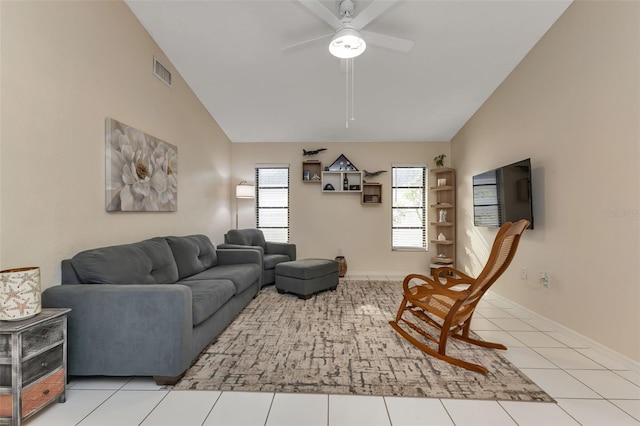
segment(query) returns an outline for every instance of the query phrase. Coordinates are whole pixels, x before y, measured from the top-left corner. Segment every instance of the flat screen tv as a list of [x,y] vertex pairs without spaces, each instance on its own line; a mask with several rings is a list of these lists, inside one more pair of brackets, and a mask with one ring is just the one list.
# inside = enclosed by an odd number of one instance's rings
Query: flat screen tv
[[534,228],[531,182],[531,159],[527,159],[473,176],[474,226],[499,227],[508,222],[514,222],[521,219],[526,219],[531,223],[529,230]]

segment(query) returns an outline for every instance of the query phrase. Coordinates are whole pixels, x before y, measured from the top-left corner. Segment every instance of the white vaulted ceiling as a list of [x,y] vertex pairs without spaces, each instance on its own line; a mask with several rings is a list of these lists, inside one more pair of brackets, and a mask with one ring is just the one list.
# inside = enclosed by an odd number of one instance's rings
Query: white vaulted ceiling
[[[199,0],[147,1],[127,0],[127,4],[231,140],[237,142],[422,141],[450,140],[569,6],[571,0],[432,1],[428,0],[399,1],[364,29],[416,41],[410,53],[402,53],[371,45],[355,62],[355,120],[346,128],[345,71],[339,60],[328,53],[328,38],[283,51],[286,46],[331,33],[333,29],[295,0]],[[355,0],[356,16],[373,2]],[[323,5],[338,15],[338,1],[322,1]]]

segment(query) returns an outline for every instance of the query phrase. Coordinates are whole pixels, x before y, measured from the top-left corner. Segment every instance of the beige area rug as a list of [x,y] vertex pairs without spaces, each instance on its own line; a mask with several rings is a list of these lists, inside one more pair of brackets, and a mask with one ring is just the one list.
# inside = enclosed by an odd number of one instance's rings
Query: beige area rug
[[496,350],[483,348],[450,339],[448,354],[482,364],[490,370],[487,376],[475,373],[426,355],[398,335],[387,322],[394,317],[401,300],[401,281],[343,281],[336,291],[322,292],[306,301],[289,294],[278,294],[273,286],[264,288],[212,345],[208,346],[174,389],[289,392],[398,396],[554,402],[552,398],[530,380]]

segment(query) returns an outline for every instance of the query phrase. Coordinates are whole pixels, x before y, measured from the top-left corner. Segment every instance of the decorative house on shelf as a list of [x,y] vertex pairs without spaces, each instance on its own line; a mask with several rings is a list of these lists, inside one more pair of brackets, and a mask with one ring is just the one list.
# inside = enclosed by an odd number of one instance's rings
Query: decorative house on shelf
[[333,163],[322,172],[322,184],[323,192],[342,193],[362,193],[362,187],[363,183],[362,174],[350,160],[345,156],[342,153]]
[[329,171],[358,171],[354,164],[342,153],[329,167]]

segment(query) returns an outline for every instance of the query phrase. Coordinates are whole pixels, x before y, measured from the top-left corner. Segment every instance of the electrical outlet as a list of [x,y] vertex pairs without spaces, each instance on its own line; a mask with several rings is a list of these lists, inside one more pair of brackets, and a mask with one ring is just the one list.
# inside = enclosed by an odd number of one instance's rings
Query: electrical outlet
[[522,266],[520,276],[521,280],[527,280],[527,268]]
[[540,272],[540,278],[539,278],[541,285],[547,288],[549,288],[550,284],[549,274],[546,272]]

